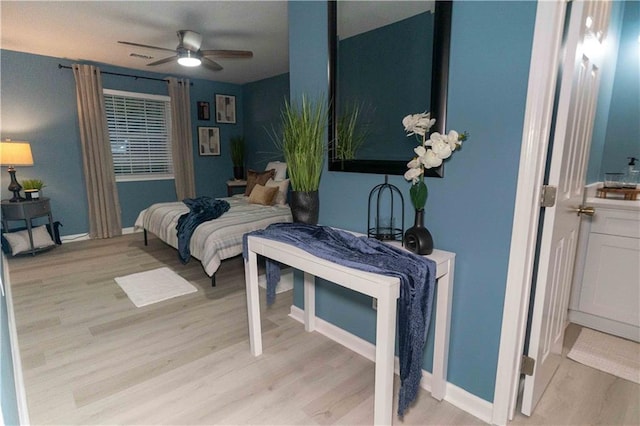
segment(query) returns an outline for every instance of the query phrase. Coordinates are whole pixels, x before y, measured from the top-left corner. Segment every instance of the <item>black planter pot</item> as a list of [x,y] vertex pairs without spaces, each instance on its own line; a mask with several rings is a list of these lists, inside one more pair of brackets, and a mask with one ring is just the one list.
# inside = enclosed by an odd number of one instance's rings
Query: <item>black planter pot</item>
[[404,246],[406,248],[414,253],[421,255],[427,255],[433,253],[433,240],[432,236],[426,227],[424,227],[424,210],[416,210],[415,215],[415,221],[414,226],[406,230],[404,236]]
[[317,225],[319,213],[319,196],[318,191],[312,191],[308,192],[304,191],[291,191],[290,205],[294,222],[313,225]]
[[233,169],[233,173],[234,179],[239,180],[245,179],[244,178],[244,167],[242,166],[234,166]]

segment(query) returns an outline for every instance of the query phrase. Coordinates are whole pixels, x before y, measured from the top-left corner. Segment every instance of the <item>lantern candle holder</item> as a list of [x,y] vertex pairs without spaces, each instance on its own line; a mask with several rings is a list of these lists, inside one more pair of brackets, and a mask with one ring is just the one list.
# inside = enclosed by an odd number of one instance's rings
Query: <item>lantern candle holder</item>
[[[385,180],[383,184],[376,185],[371,191],[369,195],[368,218],[367,228],[369,237],[384,241],[403,240],[404,228],[404,199],[402,194],[396,186],[388,183],[388,176],[385,174]],[[397,228],[397,207],[398,203],[401,208],[400,221],[401,226]]]

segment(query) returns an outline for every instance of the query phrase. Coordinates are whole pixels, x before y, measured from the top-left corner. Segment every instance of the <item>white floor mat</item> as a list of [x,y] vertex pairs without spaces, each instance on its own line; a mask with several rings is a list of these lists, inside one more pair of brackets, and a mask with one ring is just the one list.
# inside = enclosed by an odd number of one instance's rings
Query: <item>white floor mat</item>
[[141,307],[197,291],[196,287],[167,267],[157,269],[133,274],[121,277],[116,277],[115,280],[118,284],[125,292],[129,298],[137,307]]
[[[294,278],[293,269],[287,269],[281,271],[281,277],[279,282],[276,287],[276,294],[291,290],[293,287]],[[259,286],[266,289],[266,276],[263,274],[259,276]]]
[[583,364],[614,375],[640,384],[640,344],[607,334],[592,330],[593,329],[583,328],[575,343],[567,356],[572,359]]

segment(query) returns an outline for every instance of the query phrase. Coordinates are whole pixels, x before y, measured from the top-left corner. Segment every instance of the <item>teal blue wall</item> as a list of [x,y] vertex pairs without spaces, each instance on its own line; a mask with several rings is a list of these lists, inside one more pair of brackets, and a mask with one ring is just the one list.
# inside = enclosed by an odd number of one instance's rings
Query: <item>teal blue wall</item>
[[[50,198],[55,220],[60,220],[64,226],[61,230],[63,234],[84,233],[88,231],[87,206],[82,169],[82,161],[77,118],[74,78],[71,70],[61,70],[57,68],[58,63],[70,64],[50,57],[31,55],[1,50],[0,77],[2,102],[3,106],[1,113],[2,128],[0,137],[30,141],[35,165],[31,167],[17,167],[17,180],[36,178],[44,180],[47,186],[43,189],[43,194]],[[10,198],[6,185],[2,184],[0,188],[3,199]],[[0,180],[6,181],[6,168],[2,167]]]
[[289,97],[289,73],[279,75],[243,85],[244,113],[245,121],[244,130],[245,140],[248,147],[246,167],[256,170],[264,170],[269,161],[283,161],[283,155],[275,147],[270,135],[275,126],[277,131],[280,116],[280,112],[284,103]]
[[[467,130],[472,138],[446,162],[444,179],[428,179],[429,191],[426,219],[437,248],[457,253],[456,263],[448,381],[487,401],[493,400],[515,195],[536,6],[535,2],[475,2],[454,2],[453,8],[448,111],[448,129]],[[303,93],[313,94],[327,91],[327,61],[326,2],[291,2],[289,6],[290,40],[290,83],[292,99],[296,99]],[[328,172],[325,167],[320,188],[320,223],[365,233],[368,195],[372,187],[383,182],[383,175]],[[345,298],[332,284],[322,283],[318,289],[317,312],[320,317],[371,341],[375,323],[369,300],[352,294]],[[390,176],[390,182],[408,194],[409,184],[400,176]],[[430,334],[424,368],[431,371],[432,338]],[[302,306],[301,288],[296,286],[294,304]],[[405,220],[413,221],[413,213],[407,213]],[[412,208],[406,196],[406,212]],[[407,161],[413,154],[407,148]]]
[[[237,135],[243,136],[244,118],[243,112],[244,104],[242,94],[242,86],[233,84],[204,80],[194,80],[191,92],[191,100],[192,122],[194,143],[197,143],[197,126],[220,127],[221,156],[199,156],[194,144],[194,163],[196,183],[196,196],[202,196],[227,197],[226,181],[233,177],[233,167],[230,154],[230,138]],[[236,102],[236,124],[220,124],[215,122],[215,94],[222,94],[235,96]],[[211,121],[197,121],[197,111],[195,106],[197,101],[210,101],[211,115]]]
[[[609,135],[609,130],[614,133],[620,130],[608,128],[610,114],[621,115],[627,121],[626,126],[636,125],[635,133],[630,133],[625,135],[635,134],[635,137],[623,137],[622,141],[635,142],[637,153],[640,143],[640,134],[637,127],[638,120],[632,118],[640,116],[638,109],[638,100],[640,96],[638,82],[639,74],[637,39],[639,28],[637,14],[638,2],[612,2],[611,17],[605,46],[599,92],[591,144],[586,180],[587,184],[604,181],[604,170],[618,172],[627,156],[626,151],[633,152],[615,143],[617,141]],[[630,54],[620,53],[620,49],[623,14],[628,15],[625,25],[627,30],[623,36],[630,39],[632,48],[636,47],[635,52],[631,51],[631,59],[635,54],[636,62],[624,60]],[[613,99],[614,91],[614,83],[618,94],[621,88],[636,88],[635,104],[627,102],[623,99]],[[605,149],[607,149],[606,159],[613,158],[614,164],[613,169],[609,170],[608,165],[604,165]],[[635,23],[628,19],[634,12],[636,17]],[[633,34],[633,24],[635,28],[635,38]],[[626,70],[617,68],[626,66]],[[621,64],[617,65],[620,58]],[[627,92],[632,94],[633,90]]]
[[[58,69],[58,63],[69,66],[73,63],[63,59],[1,50],[1,90],[3,106],[1,114],[2,126],[1,139],[26,140],[31,143],[35,163],[33,167],[22,167],[17,170],[18,179],[39,178],[45,181],[47,185],[43,192],[45,196],[50,197],[54,218],[63,224],[61,235],[81,234],[88,232],[87,203],[83,176],[80,137],[78,129],[75,83],[72,71],[67,69]],[[196,190],[197,195],[226,196],[225,181],[232,177],[232,165],[229,152],[229,137],[243,132],[243,110],[242,87],[238,85],[197,79],[193,79],[190,94],[191,102]],[[123,227],[132,227],[139,211],[155,202],[174,201],[176,197],[173,179],[163,181],[121,182],[117,185],[121,204]],[[213,115],[210,121],[197,121],[196,101],[208,101],[213,109],[215,94],[236,95],[237,124],[217,124]],[[167,86],[164,82],[115,76],[103,74],[103,84],[104,88],[168,95]],[[197,154],[197,126],[215,126],[220,128],[221,142],[221,156],[208,156],[202,157]],[[155,78],[166,78],[164,75],[97,64],[103,71],[132,74]],[[4,183],[0,189],[3,198],[9,198],[10,194]],[[6,178],[6,168],[2,168],[2,180]]]

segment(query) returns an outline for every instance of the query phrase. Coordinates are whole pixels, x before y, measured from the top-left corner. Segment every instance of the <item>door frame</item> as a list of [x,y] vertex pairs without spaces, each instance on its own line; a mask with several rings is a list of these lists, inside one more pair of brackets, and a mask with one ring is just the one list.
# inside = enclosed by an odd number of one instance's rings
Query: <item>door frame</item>
[[512,232],[502,322],[494,395],[492,418],[492,424],[504,425],[514,416],[518,394],[521,362],[524,347],[535,257],[536,242],[538,237],[538,222],[540,215],[540,198],[551,132],[553,110],[561,51],[567,0],[538,1],[537,6],[528,85]]

